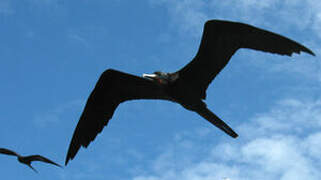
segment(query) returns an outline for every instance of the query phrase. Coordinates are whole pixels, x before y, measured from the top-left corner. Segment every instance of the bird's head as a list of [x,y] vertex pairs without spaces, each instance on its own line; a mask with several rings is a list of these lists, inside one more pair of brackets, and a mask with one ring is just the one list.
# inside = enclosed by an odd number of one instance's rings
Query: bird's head
[[178,77],[178,76],[175,72],[174,74],[161,72],[159,71],[157,71],[152,74],[143,74],[143,77],[148,79],[152,80],[161,84],[167,84],[171,82],[176,80]]

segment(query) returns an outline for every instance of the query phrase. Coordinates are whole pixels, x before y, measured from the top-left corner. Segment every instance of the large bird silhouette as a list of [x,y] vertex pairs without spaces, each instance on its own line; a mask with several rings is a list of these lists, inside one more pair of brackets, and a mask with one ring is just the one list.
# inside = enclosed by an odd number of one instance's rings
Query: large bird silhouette
[[42,156],[38,155],[22,156],[15,152],[11,150],[3,148],[0,148],[0,153],[3,154],[9,155],[16,156],[19,162],[25,164],[30,167],[30,168],[36,172],[37,172],[37,170],[31,166],[32,161],[41,161],[47,163],[49,163],[55,165],[59,167],[61,167],[60,165]]
[[185,108],[198,114],[235,139],[238,135],[216,115],[208,109],[204,101],[206,97],[206,90],[211,82],[226,65],[234,53],[241,48],[247,48],[272,53],[291,56],[294,52],[300,54],[301,51],[314,55],[312,51],[300,44],[283,36],[249,25],[241,23],[219,20],[210,20],[205,23],[202,37],[199,49],[196,55],[191,62],[177,72],[171,73],[156,72],[152,74],[143,74],[143,78],[111,69],[109,69],[102,73],[94,89],[88,99],[72,138],[66,158],[65,164],[67,165],[69,160],[74,158],[81,146],[87,147],[103,129],[112,117],[115,110],[120,103],[130,100],[143,99],[159,99],[172,101],[182,105]]

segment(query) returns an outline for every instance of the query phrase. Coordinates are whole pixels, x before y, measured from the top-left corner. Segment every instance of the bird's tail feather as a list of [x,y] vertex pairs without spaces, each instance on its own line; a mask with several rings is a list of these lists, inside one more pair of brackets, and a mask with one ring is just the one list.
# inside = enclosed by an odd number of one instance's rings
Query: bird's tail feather
[[232,128],[230,127],[222,120],[212,112],[208,109],[205,107],[198,111],[197,112],[197,113],[214,125],[229,135],[234,138],[238,137],[238,134],[234,132]]
[[28,165],[34,172],[38,173],[38,171],[34,168],[30,165],[32,164],[28,164]]

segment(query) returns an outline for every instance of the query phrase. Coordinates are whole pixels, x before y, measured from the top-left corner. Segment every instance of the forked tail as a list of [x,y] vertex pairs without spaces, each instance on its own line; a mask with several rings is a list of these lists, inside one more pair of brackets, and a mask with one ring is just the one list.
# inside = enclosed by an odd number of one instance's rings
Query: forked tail
[[233,131],[226,123],[217,116],[215,114],[205,107],[197,111],[196,112],[211,123],[229,135],[234,138],[238,137],[238,134]]

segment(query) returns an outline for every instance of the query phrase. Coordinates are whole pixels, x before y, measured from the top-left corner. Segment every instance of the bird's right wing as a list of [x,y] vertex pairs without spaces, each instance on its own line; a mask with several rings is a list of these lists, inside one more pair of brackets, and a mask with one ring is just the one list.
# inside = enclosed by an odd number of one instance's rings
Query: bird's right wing
[[28,156],[24,157],[25,160],[30,162],[33,161],[41,161],[47,163],[49,163],[55,165],[59,167],[63,167],[62,166],[52,161],[51,160],[44,157],[40,155],[30,155],[32,156]]
[[14,156],[18,156],[19,155],[15,152],[8,149],[2,148],[0,148],[0,153]]
[[73,135],[68,151],[66,158],[65,164],[67,165],[68,161],[74,158],[78,151],[81,146],[87,147],[103,129],[111,118],[115,110],[120,103],[127,100],[142,99],[166,99],[166,96],[162,90],[159,85],[150,80],[140,77],[121,72],[115,70],[109,69],[104,72],[100,77],[94,89],[90,95],[88,99],[79,121]]
[[179,71],[180,78],[178,79],[187,87],[194,88],[194,91],[198,92],[203,99],[205,99],[206,94],[205,92],[208,86],[216,76],[226,65],[237,50],[241,48],[246,48],[282,55],[286,55],[290,56],[295,53],[305,52],[312,55],[315,55],[311,50],[296,42],[290,39],[275,33],[268,31],[246,24],[235,22],[216,20],[210,20],[205,23],[201,43],[198,52],[192,61],[180,70]]

